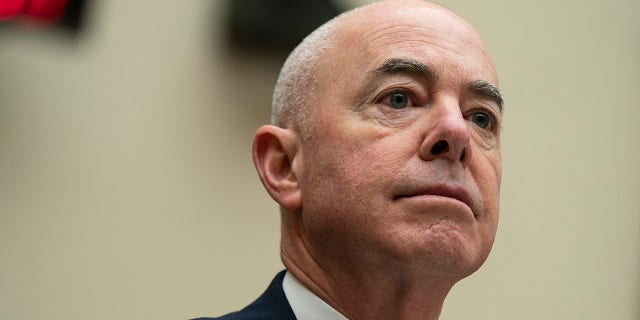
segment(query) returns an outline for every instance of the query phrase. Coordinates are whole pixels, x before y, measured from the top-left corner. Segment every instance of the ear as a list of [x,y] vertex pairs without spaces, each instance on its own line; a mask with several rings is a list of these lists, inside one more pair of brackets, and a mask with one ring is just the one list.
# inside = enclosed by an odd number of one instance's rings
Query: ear
[[270,125],[266,125],[259,128],[254,136],[253,149],[253,160],[259,176],[263,185],[272,198],[283,208],[293,211],[301,208],[301,194],[297,174],[297,167],[294,162],[297,158],[299,149],[298,138],[297,134],[291,130]]

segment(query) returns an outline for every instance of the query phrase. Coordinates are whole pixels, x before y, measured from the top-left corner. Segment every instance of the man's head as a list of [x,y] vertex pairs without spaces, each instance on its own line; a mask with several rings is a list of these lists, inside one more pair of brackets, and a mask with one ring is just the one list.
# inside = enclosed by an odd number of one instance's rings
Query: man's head
[[283,67],[274,96],[273,125],[258,129],[254,143],[254,160],[262,181],[269,193],[281,205],[283,222],[282,255],[286,266],[314,278],[313,273],[325,273],[325,279],[311,279],[321,290],[332,291],[319,283],[348,274],[355,278],[384,273],[400,278],[439,278],[451,284],[475,271],[487,257],[494,239],[498,219],[501,170],[500,141],[502,105],[496,72],[482,41],[470,25],[444,7],[416,0],[382,2],[351,11],[336,18],[311,35],[292,54]]

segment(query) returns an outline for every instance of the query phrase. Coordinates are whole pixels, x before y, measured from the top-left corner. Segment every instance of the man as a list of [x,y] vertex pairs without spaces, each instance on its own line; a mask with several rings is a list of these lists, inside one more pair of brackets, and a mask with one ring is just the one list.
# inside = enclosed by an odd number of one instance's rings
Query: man
[[441,6],[416,0],[382,2],[353,10],[332,20],[307,37],[292,53],[283,67],[275,89],[272,124],[258,128],[253,145],[253,157],[260,178],[269,194],[280,205],[282,223],[281,256],[287,271],[279,274],[264,294],[247,308],[219,319],[437,319],[447,294],[455,283],[478,269],[488,256],[495,236],[498,219],[501,170],[500,139],[502,105],[497,76],[487,51],[477,33],[465,21]]

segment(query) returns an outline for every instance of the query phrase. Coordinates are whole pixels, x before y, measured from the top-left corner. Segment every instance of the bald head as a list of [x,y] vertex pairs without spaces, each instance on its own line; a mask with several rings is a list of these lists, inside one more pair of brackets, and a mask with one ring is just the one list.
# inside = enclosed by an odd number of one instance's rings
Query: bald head
[[[294,129],[304,136],[308,136],[309,128],[314,125],[309,122],[309,108],[318,103],[321,87],[332,80],[332,73],[342,70],[331,70],[345,49],[365,50],[362,58],[349,57],[356,63],[363,58],[369,51],[378,50],[370,41],[375,41],[375,32],[414,20],[427,20],[433,29],[429,31],[433,37],[464,37],[464,42],[475,49],[480,49],[488,62],[485,66],[497,79],[493,66],[481,40],[475,31],[468,23],[451,11],[439,5],[420,0],[389,0],[371,4],[348,11],[328,21],[306,37],[291,53],[283,65],[274,90],[272,105],[271,123],[281,127]],[[358,48],[358,43],[369,44]],[[398,41],[402,41],[400,33]]]

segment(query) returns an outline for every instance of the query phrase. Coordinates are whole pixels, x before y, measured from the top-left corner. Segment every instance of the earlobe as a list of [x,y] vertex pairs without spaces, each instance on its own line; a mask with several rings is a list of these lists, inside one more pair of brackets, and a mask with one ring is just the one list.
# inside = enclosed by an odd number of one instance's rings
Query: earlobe
[[294,161],[298,153],[298,136],[291,130],[270,125],[266,125],[259,128],[254,136],[253,149],[253,161],[259,176],[265,188],[272,198],[284,208],[292,211],[300,209],[301,205],[301,197],[296,168]]

